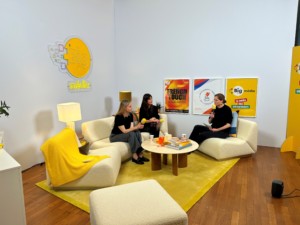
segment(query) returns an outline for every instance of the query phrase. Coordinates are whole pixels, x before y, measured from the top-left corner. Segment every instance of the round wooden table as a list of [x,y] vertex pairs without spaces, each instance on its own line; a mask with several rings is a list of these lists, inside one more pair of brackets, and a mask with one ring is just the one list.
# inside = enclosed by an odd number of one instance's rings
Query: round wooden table
[[163,162],[166,166],[167,164],[167,158],[169,154],[172,155],[172,170],[174,175],[178,177],[178,168],[182,168],[187,167],[187,161],[188,153],[193,151],[197,149],[199,146],[195,141],[190,140],[192,144],[191,146],[178,150],[167,147],[161,146],[155,142],[153,141],[147,140],[142,142],[142,146],[143,148],[151,153],[151,168],[153,171],[162,169],[161,168],[161,156],[163,156]]

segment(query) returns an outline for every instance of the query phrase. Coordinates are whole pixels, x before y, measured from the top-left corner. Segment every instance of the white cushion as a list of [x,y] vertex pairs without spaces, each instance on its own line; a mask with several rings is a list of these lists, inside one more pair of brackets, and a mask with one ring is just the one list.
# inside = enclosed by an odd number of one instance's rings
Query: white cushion
[[258,132],[257,125],[255,122],[244,119],[238,118],[237,137],[229,137],[225,139],[217,138],[210,138],[206,140],[200,144],[198,150],[218,160],[246,155],[253,154],[257,151],[257,138]]
[[92,189],[105,187],[114,185],[116,181],[119,171],[121,163],[121,159],[120,155],[118,151],[116,151],[114,147],[109,147],[99,150],[90,150],[88,155],[108,155],[111,157],[106,159],[102,160],[94,165],[85,175],[80,178],[76,180],[60,186],[54,189]]
[[184,211],[166,191],[161,187],[157,181],[153,180],[144,180],[146,181],[141,181],[92,191],[90,195],[90,219],[91,225],[168,225],[188,225],[188,220],[187,215]]

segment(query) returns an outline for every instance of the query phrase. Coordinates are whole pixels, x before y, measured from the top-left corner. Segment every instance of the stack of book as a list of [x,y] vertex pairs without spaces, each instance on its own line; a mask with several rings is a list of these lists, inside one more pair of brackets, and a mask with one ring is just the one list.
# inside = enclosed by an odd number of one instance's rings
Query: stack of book
[[192,144],[190,141],[191,140],[185,140],[175,139],[173,138],[169,140],[167,144],[165,144],[165,147],[171,148],[173,149],[180,150],[193,145]]

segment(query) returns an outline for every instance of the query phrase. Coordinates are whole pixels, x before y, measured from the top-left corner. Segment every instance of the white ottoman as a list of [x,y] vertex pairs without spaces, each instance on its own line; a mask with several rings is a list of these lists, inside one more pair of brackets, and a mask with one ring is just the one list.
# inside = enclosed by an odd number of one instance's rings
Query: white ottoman
[[90,219],[91,225],[187,225],[188,221],[187,214],[160,185],[156,180],[146,180],[117,186],[100,189],[91,192],[90,197]]

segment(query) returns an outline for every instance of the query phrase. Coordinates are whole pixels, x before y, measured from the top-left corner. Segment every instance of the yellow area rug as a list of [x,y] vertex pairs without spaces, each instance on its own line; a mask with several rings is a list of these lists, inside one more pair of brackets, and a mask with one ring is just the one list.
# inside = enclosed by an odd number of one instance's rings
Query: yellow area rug
[[[184,168],[179,168],[179,176],[174,176],[172,172],[171,161],[171,157],[169,157],[168,165],[162,165],[162,170],[155,171],[151,171],[151,162],[148,162],[143,165],[138,165],[129,161],[122,164],[116,184],[117,185],[138,181],[150,179],[156,179],[160,184],[173,198],[186,212],[228,171],[232,168],[239,159],[233,159],[221,161],[217,161],[196,151],[188,155],[188,167]],[[54,195],[78,207],[87,212],[89,212],[89,195],[92,190],[82,190],[56,191],[52,190],[47,186],[46,181],[42,181],[36,184],[36,185]],[[150,158],[150,154],[145,152],[145,156]]]

